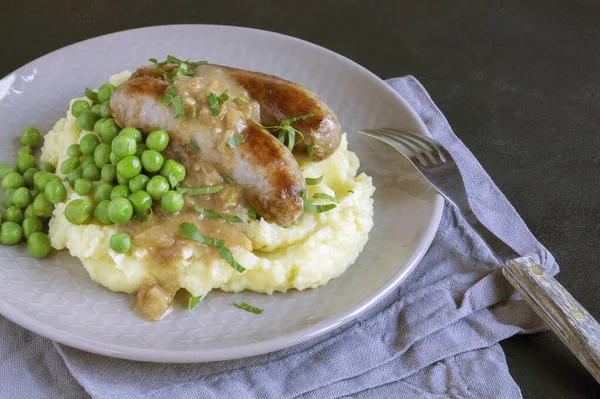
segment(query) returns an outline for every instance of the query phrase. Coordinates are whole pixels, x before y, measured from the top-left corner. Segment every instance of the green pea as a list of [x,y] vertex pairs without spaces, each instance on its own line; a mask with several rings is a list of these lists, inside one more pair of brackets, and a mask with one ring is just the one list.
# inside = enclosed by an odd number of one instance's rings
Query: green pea
[[116,88],[115,86],[109,83],[102,85],[98,90],[97,94],[97,98],[99,103],[103,103],[109,101],[112,94]]
[[146,186],[149,181],[149,177],[143,174],[139,174],[131,179],[128,184],[131,191],[133,193],[140,190],[145,190]]
[[33,202],[33,211],[35,215],[41,218],[51,217],[54,209],[54,205],[47,200],[44,193],[39,193],[35,198]]
[[64,213],[66,219],[71,223],[77,225],[82,225],[89,224],[93,220],[94,214],[94,207],[92,203],[88,200],[82,199],[76,199],[69,202],[65,208]]
[[113,187],[111,184],[105,183],[104,183],[97,185],[94,191],[93,198],[94,202],[97,204],[105,200],[110,200]]
[[78,144],[73,144],[69,146],[67,152],[68,156],[73,157],[79,157],[83,155],[82,150],[81,152],[80,145]]
[[92,106],[91,110],[99,117],[101,117],[101,106],[100,104],[96,104]]
[[75,181],[80,178],[82,177],[82,172],[80,168],[77,169],[72,171],[68,173],[66,180],[69,182],[72,187],[74,187]]
[[151,209],[153,202],[152,197],[146,191],[140,190],[130,195],[128,198],[134,209],[136,213],[141,214],[146,212]]
[[24,186],[25,184],[24,177],[23,179],[22,175],[16,172],[12,172],[3,177],[1,185],[2,189],[6,190],[10,188],[12,188],[16,189]]
[[184,200],[182,194],[176,191],[171,190],[162,195],[161,200],[161,207],[165,212],[170,213],[174,213],[179,212],[183,208],[184,204]]
[[121,184],[128,185],[129,179],[127,179],[123,177],[117,172],[117,180],[118,184]]
[[142,168],[142,164],[139,158],[135,156],[127,156],[120,161],[117,165],[117,174],[123,177],[123,178],[130,179],[137,175],[141,172]]
[[31,127],[26,127],[22,133],[20,140],[22,146],[28,145],[32,148],[37,148],[40,144],[41,136],[39,130]]
[[91,109],[90,108],[89,104],[87,101],[83,100],[77,100],[75,101],[74,101],[71,107],[71,111],[72,115],[76,118],[80,116],[83,111]]
[[98,101],[97,97],[97,93],[93,91],[88,88],[86,88],[84,93],[86,97],[94,103],[97,103]]
[[5,190],[2,198],[2,205],[6,208],[7,208],[14,205],[13,201],[14,193],[15,193],[17,189],[12,188],[8,188],[10,189]]
[[49,172],[42,171],[38,171],[34,176],[34,186],[38,191],[43,192],[47,183],[54,180],[60,180],[57,176]]
[[24,181],[26,187],[33,187],[34,185],[34,176],[39,170],[33,167],[28,169],[23,174]]
[[36,160],[34,156],[29,154],[23,154],[18,156],[17,161],[17,168],[18,172],[22,174],[29,169],[35,167],[36,165]]
[[142,165],[145,170],[149,172],[156,172],[160,170],[163,165],[164,161],[163,156],[158,151],[154,150],[148,150],[143,152],[141,159]]
[[90,193],[92,191],[93,185],[92,181],[89,180],[84,178],[80,178],[80,179],[75,180],[74,187],[75,192],[80,195],[86,195]]
[[112,200],[118,198],[127,198],[131,193],[130,189],[129,189],[128,185],[122,184],[121,184],[114,187],[111,193],[110,199]]
[[123,198],[119,197],[111,200],[108,206],[108,215],[109,219],[115,223],[119,224],[123,224],[130,220],[133,214],[133,208],[131,204],[127,198]]
[[16,167],[10,164],[6,163],[0,163],[0,178],[2,179],[7,175],[12,172],[16,172]]
[[140,158],[144,151],[148,150],[148,149],[147,145],[142,143],[143,144],[138,144],[137,147],[135,155],[136,156],[139,158]]
[[80,159],[77,157],[70,157],[61,162],[60,166],[60,170],[63,174],[67,174],[73,170],[77,169],[80,165]]
[[102,167],[110,162],[110,158],[111,148],[109,144],[105,143],[101,143],[101,144],[97,146],[94,152],[94,156],[95,164],[98,168],[102,168]]
[[108,214],[108,206],[111,202],[108,200],[104,200],[100,202],[99,202],[96,207],[94,211],[94,216],[101,224],[108,225],[113,224],[113,222],[109,219]]
[[80,141],[80,148],[82,153],[88,155],[89,155],[93,154],[96,148],[99,144],[99,140],[97,136],[93,134],[86,134]]
[[169,191],[170,187],[168,180],[163,176],[155,176],[150,179],[147,185],[146,190],[151,196],[154,201],[159,201],[162,195],[168,191]]
[[31,234],[27,240],[27,244],[29,252],[34,256],[38,258],[42,258],[46,257],[50,254],[52,249],[50,240],[49,236],[41,232],[36,232]]
[[[24,215],[25,218],[32,217],[36,217],[33,211],[33,205],[32,203],[28,205],[25,210]],[[36,197],[31,196],[34,198]]]
[[55,171],[55,166],[49,162],[47,161],[41,161],[39,165],[40,172],[41,171],[46,171],[44,172],[54,173]]
[[99,134],[102,138],[102,135],[100,135],[100,131],[101,130],[100,125],[110,118],[102,117],[95,122],[94,127],[94,131]]
[[173,160],[169,159],[169,160],[165,161],[160,171],[160,175],[161,175],[167,178],[172,188],[173,188],[180,182],[185,178],[185,169],[183,165]]
[[93,155],[85,155],[81,160],[81,166],[80,166],[82,170],[86,167],[90,165],[95,165],[95,161]]
[[24,187],[23,187],[16,189],[13,195],[12,200],[14,205],[20,208],[25,208],[31,203],[33,198],[29,189]]
[[139,130],[132,127],[127,127],[123,129],[122,129],[119,135],[128,135],[134,138],[135,139],[137,144],[141,144],[143,140],[142,139],[142,135],[140,131]]
[[5,221],[12,222],[20,224],[23,222],[24,217],[22,209],[16,206],[12,206],[8,208],[7,208],[4,215]]
[[31,148],[29,145],[25,145],[18,150],[17,155],[18,156],[28,154],[26,155],[31,155],[32,151],[31,152]]
[[114,152],[111,152],[109,159],[111,164],[116,167],[120,159],[116,156]]
[[92,131],[96,122],[99,118],[93,111],[89,110],[84,110],[77,118],[75,123],[76,127],[80,130]]
[[23,234],[27,239],[33,233],[37,232],[41,232],[43,230],[43,226],[42,222],[38,217],[34,216],[28,216],[23,220],[22,225]]
[[98,115],[99,115],[104,118],[108,118],[111,116],[110,109],[110,103],[111,102],[107,101],[101,104],[100,104],[98,109],[99,111]]
[[22,229],[20,225],[14,222],[6,222],[1,225],[0,230],[0,242],[6,245],[12,245],[17,244],[21,240],[22,236]]
[[116,178],[116,168],[114,165],[110,164],[105,164],[107,165],[102,166],[101,173],[101,180],[108,183],[112,183]]
[[131,238],[128,234],[124,233],[115,233],[110,237],[109,242],[110,246],[112,250],[118,253],[124,253],[128,252],[131,246]]
[[45,196],[48,201],[54,205],[65,201],[66,197],[66,190],[62,182],[58,181],[51,181],[46,184],[44,192]]
[[100,180],[101,174],[101,172],[99,168],[95,165],[87,165],[82,171],[82,177],[91,181],[96,181]]
[[102,138],[104,142],[110,145],[117,136],[121,130],[114,120],[113,118],[108,118],[97,127],[96,131]]
[[167,132],[163,130],[152,131],[146,138],[146,143],[149,149],[155,150],[160,152],[164,150],[167,146],[169,142],[169,136]]
[[123,159],[124,157],[134,155],[136,151],[136,141],[132,136],[128,135],[119,134],[112,142],[111,147],[113,152],[118,159]]

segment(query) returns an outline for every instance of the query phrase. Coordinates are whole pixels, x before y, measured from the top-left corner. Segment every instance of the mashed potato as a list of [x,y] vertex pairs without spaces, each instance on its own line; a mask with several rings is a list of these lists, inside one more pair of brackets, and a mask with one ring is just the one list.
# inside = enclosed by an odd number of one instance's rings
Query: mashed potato
[[[248,270],[239,274],[223,258],[207,257],[203,247],[192,242],[182,247],[181,259],[175,266],[180,286],[195,296],[204,295],[213,289],[236,292],[246,289],[262,293],[285,292],[293,287],[299,290],[321,286],[342,273],[355,261],[368,239],[368,234],[373,225],[373,186],[370,177],[363,174],[357,176],[359,161],[356,155],[347,149],[347,141],[344,134],[340,147],[329,159],[316,163],[300,163],[305,177],[325,176],[320,184],[309,187],[309,199],[316,192],[330,194],[339,200],[339,205],[332,210],[318,214],[307,212],[292,226],[284,227],[261,220],[245,222],[241,229],[252,243],[252,251],[239,247],[231,248],[236,261]],[[94,223],[80,226],[69,223],[64,216],[65,203],[80,197],[69,186],[67,201],[56,206],[49,224],[49,232],[52,246],[57,249],[67,248],[72,255],[80,259],[92,279],[112,290],[130,293],[136,293],[152,275],[151,259],[147,250],[137,245],[134,236],[131,250],[126,254],[115,253],[109,246],[109,237],[117,231],[115,226],[106,226]],[[70,145],[78,142],[83,135],[94,132],[80,132],[75,125],[75,119],[69,111],[66,117],[59,120],[45,138],[41,159],[57,165],[57,175],[64,177],[60,173],[60,162],[67,158],[67,150]],[[130,74],[126,71],[110,78],[111,83],[117,85],[126,80]]]

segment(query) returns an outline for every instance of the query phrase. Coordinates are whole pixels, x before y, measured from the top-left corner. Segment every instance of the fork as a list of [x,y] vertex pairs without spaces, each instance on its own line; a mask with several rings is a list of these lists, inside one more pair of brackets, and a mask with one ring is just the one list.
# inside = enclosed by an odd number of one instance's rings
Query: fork
[[394,128],[359,129],[358,132],[382,141],[392,146],[407,158],[433,187],[453,206],[458,209],[467,222],[483,239],[503,267],[502,272],[505,277],[594,377],[600,384],[600,325],[572,296],[557,280],[545,273],[542,267],[530,256],[522,257],[482,224],[474,213],[468,201],[463,179],[457,166],[450,153],[438,142],[428,137],[405,130]]

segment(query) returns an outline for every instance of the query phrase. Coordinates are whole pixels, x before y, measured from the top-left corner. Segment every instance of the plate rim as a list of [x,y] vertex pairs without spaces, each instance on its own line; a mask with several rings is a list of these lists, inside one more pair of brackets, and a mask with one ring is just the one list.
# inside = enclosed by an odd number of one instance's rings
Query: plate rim
[[[419,245],[403,265],[404,269],[397,272],[385,283],[365,300],[345,311],[308,327],[270,339],[249,344],[218,349],[180,350],[145,348],[95,342],[74,334],[66,333],[13,309],[0,298],[0,314],[25,329],[62,344],[88,352],[127,360],[170,363],[199,363],[239,359],[273,352],[294,346],[320,336],[355,319],[385,297],[403,281],[414,270],[430,247],[439,227],[444,206],[443,198],[437,193],[435,197],[433,214]],[[402,103],[413,118],[422,133],[432,136],[424,122],[408,102],[379,77],[366,68],[352,60],[334,51],[306,40],[272,31],[241,26],[210,24],[167,24],[149,26],[124,30],[97,36],[67,45],[36,58],[3,77],[0,81],[22,69],[28,67],[44,58],[68,48],[105,37],[150,29],[203,26],[255,32],[282,37],[325,52],[329,55],[340,59],[356,70],[369,75]]]

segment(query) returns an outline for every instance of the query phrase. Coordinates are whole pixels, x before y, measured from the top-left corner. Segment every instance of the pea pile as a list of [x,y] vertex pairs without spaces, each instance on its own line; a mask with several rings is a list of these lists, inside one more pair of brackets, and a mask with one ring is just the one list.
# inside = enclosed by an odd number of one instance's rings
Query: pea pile
[[[48,256],[51,251],[50,239],[43,231],[43,222],[51,215],[54,208],[53,201],[66,198],[66,191],[59,178],[53,174],[54,166],[47,162],[41,162],[38,166],[35,158],[32,154],[32,150],[40,146],[41,138],[40,132],[34,128],[28,127],[23,131],[20,140],[22,146],[18,153],[16,165],[6,164],[0,164],[0,170],[1,186],[4,192],[1,202],[5,208],[4,215],[0,210],[0,242],[7,245],[15,245],[25,238],[31,255],[42,258]],[[57,185],[62,189],[56,189]],[[46,197],[46,191],[50,194]],[[49,191],[45,190],[49,186]]]
[[[72,224],[83,225],[95,222],[105,225],[124,224],[131,220],[146,222],[152,219],[152,207],[156,203],[167,213],[178,213],[184,206],[183,195],[174,189],[185,178],[185,167],[172,159],[165,160],[161,153],[169,144],[169,135],[161,130],[151,132],[143,143],[142,132],[132,127],[120,128],[109,113],[109,101],[115,86],[106,83],[96,92],[86,89],[86,95],[93,103],[81,99],[72,103],[71,112],[79,129],[96,133],[87,133],[80,140],[79,144],[70,145],[67,152],[68,157],[60,163],[60,172],[66,176],[65,180],[78,195],[85,197],[70,201],[64,209],[65,218]],[[36,160],[30,150],[39,146],[41,137],[39,131],[33,128],[26,128],[21,137],[23,147],[19,150],[16,166],[0,163],[0,176],[4,193],[2,204],[6,207],[4,222],[0,227],[0,242],[11,245],[19,242],[24,236],[27,240],[29,250],[35,257],[46,257],[51,250],[49,237],[42,232],[44,223],[52,214],[55,205],[66,200],[67,190],[51,164],[42,161],[36,169]],[[131,237],[124,233],[116,233],[110,238],[109,245],[115,252],[124,253],[131,248]]]

